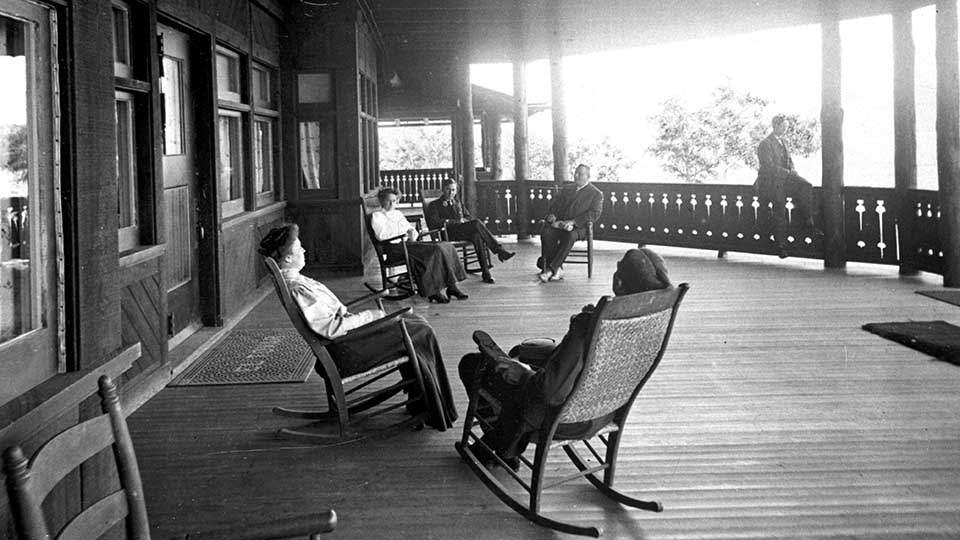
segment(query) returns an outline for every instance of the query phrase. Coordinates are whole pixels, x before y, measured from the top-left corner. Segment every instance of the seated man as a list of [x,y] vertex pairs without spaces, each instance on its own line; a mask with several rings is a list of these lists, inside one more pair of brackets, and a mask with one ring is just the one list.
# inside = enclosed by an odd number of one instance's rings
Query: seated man
[[456,199],[457,183],[454,179],[448,179],[443,182],[442,196],[430,203],[426,209],[426,221],[429,229],[438,229],[445,225],[449,240],[468,240],[474,245],[482,271],[482,280],[486,283],[496,283],[489,270],[492,266],[489,260],[488,250],[496,253],[500,262],[505,262],[516,254],[506,250],[487,229],[483,222],[471,218],[460,202]]
[[[501,409],[499,416],[483,436],[483,441],[508,463],[514,464],[542,423],[549,407],[556,407],[567,399],[583,366],[582,351],[594,305],[588,305],[578,314],[571,317],[569,329],[560,344],[545,353],[526,358],[521,354],[518,358],[496,353],[499,349],[490,336],[481,331],[474,332],[474,339],[480,347],[481,352],[464,355],[459,365],[460,377],[468,393],[472,398],[478,384],[500,401]],[[613,278],[613,291],[617,296],[668,288],[671,284],[662,258],[647,248],[629,250],[619,262]],[[587,434],[597,425],[593,422],[564,425],[563,436],[573,438]],[[486,411],[481,408],[477,413],[486,416]],[[516,346],[510,354],[518,354]]]
[[601,191],[590,183],[590,167],[584,164],[579,164],[576,169],[573,185],[563,187],[552,201],[541,232],[541,256],[538,260],[538,266],[542,271],[537,278],[542,282],[562,278],[561,267],[575,242],[586,238],[588,222],[595,222],[601,215],[603,203],[603,196]]
[[[260,254],[274,258],[293,298],[313,332],[329,339],[339,337],[351,330],[383,317],[384,313],[379,310],[367,310],[355,314],[350,312],[329,289],[322,284],[299,273],[305,264],[305,252],[299,238],[299,227],[295,224],[286,224],[270,231],[260,242]],[[419,360],[425,385],[436,390],[428,393],[440,396],[441,403],[427,404],[431,411],[428,423],[442,432],[451,426],[457,415],[451,390],[444,366],[439,345],[432,328],[422,317],[407,313],[403,318]],[[328,349],[342,377],[362,372],[405,355],[406,351],[401,332],[385,332],[332,346]]]
[[[378,198],[381,208],[371,214],[371,225],[377,240],[385,240],[406,234],[407,251],[415,268],[410,269],[416,280],[420,295],[427,297],[431,302],[448,303],[450,298],[442,292],[445,286],[447,294],[461,300],[466,300],[469,296],[458,289],[457,282],[466,279],[466,274],[454,246],[448,242],[417,242],[417,230],[409,222],[400,210],[394,207],[399,196],[393,188],[387,187],[378,191]],[[393,243],[385,246],[389,257],[402,257],[402,240],[398,239]]]

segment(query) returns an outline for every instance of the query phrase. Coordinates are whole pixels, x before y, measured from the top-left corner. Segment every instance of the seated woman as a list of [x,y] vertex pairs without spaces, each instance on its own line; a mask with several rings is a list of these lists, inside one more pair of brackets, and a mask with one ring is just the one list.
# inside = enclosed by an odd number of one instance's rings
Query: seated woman
[[[464,355],[459,365],[459,374],[469,396],[473,396],[477,384],[496,398],[502,407],[499,415],[483,436],[483,441],[508,463],[514,464],[542,423],[549,407],[556,407],[567,399],[583,366],[582,351],[594,305],[588,305],[578,314],[571,317],[569,329],[560,344],[553,348],[525,358],[522,354],[515,358],[521,348],[515,346],[510,356],[503,354],[486,332],[478,331],[473,334],[481,352]],[[613,278],[613,293],[619,296],[672,287],[662,257],[647,248],[629,250],[619,262]],[[560,434],[569,438],[584,436],[610,419],[576,424],[566,424]],[[488,412],[480,408],[478,415],[488,416]]]
[[[466,274],[454,246],[448,242],[416,242],[417,231],[407,220],[401,211],[394,207],[398,198],[397,191],[390,187],[381,189],[378,193],[378,198],[381,208],[371,214],[371,225],[377,239],[384,240],[407,234],[407,250],[414,268],[412,272],[415,277],[420,295],[429,298],[430,302],[449,303],[448,295],[464,301],[469,296],[458,289],[457,282],[466,279]],[[389,256],[400,258],[402,249],[399,239],[385,247]],[[446,294],[442,291],[446,288]]]
[[[344,335],[350,330],[383,317],[384,313],[379,310],[367,310],[355,314],[350,312],[330,290],[319,282],[299,273],[305,265],[305,251],[299,238],[299,227],[295,224],[286,224],[270,231],[260,242],[260,253],[275,260],[295,302],[312,330],[323,337],[334,338]],[[419,360],[422,374],[430,395],[439,395],[440,403],[430,403],[429,425],[441,431],[451,427],[457,416],[451,389],[444,366],[439,345],[432,328],[425,319],[412,313],[402,316]],[[328,349],[342,377],[354,375],[407,354],[400,331],[381,333],[361,339],[340,343]]]

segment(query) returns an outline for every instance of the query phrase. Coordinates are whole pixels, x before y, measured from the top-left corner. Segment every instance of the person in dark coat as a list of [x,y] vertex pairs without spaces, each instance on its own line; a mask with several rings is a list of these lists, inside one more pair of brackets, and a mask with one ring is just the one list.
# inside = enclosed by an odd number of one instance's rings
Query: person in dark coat
[[[311,329],[323,337],[330,339],[342,336],[354,329],[385,316],[381,310],[368,310],[352,314],[328,288],[319,282],[300,273],[305,263],[305,252],[299,238],[299,227],[294,224],[286,224],[270,231],[260,242],[260,253],[275,260],[293,298]],[[442,432],[450,427],[457,416],[452,393],[438,341],[429,322],[417,315],[409,313],[402,316],[417,355],[428,394],[426,406],[430,412],[427,423]],[[328,350],[342,378],[360,373],[408,354],[398,322],[392,329],[331,345]],[[401,367],[405,377],[411,374],[407,365]],[[434,402],[429,396],[436,396],[439,402]]]
[[575,170],[574,184],[563,187],[552,201],[541,232],[541,256],[538,260],[538,267],[542,270],[537,277],[542,283],[554,279],[561,279],[561,267],[575,242],[587,238],[587,222],[597,222],[601,215],[603,203],[603,193],[590,182],[590,167],[580,163]]
[[757,152],[759,164],[758,174],[755,184],[762,207],[773,204],[769,220],[772,224],[769,228],[776,244],[778,256],[785,259],[788,255],[786,249],[787,223],[785,205],[789,196],[794,204],[793,214],[794,220],[802,224],[809,230],[814,231],[814,213],[815,209],[812,184],[797,174],[784,138],[786,131],[786,117],[777,114],[772,120],[772,132],[758,145]]
[[497,255],[500,262],[505,262],[516,254],[505,249],[489,231],[483,222],[472,218],[456,197],[458,185],[454,179],[448,179],[443,182],[442,196],[428,204],[425,213],[428,229],[435,230],[445,226],[448,240],[464,240],[472,243],[476,251],[482,274],[482,280],[486,283],[496,283],[490,272],[491,264],[489,258],[489,251]]
[[[508,463],[514,462],[523,453],[531,438],[543,424],[547,410],[560,405],[568,398],[583,367],[582,352],[594,306],[589,304],[579,313],[571,317],[569,329],[560,344],[547,351],[536,351],[528,357],[523,356],[522,347],[514,347],[509,356],[503,353],[489,335],[481,331],[473,333],[481,352],[467,354],[461,360],[458,367],[460,377],[471,399],[478,385],[490,393],[500,402],[501,408],[499,415],[482,437],[483,441]],[[630,249],[619,262],[613,277],[613,292],[618,296],[672,287],[663,258],[648,248]],[[575,438],[591,433],[598,423],[604,424],[611,419],[604,418],[596,421],[565,425],[559,436]],[[485,416],[488,411],[481,409],[478,414]]]

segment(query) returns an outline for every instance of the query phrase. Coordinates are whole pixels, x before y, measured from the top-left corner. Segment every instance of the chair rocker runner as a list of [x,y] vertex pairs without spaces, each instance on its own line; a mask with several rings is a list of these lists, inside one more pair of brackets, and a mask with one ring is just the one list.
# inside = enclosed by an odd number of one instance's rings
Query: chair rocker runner
[[[309,326],[293,298],[276,262],[270,257],[265,257],[264,261],[269,270],[282,305],[294,326],[310,347],[316,359],[315,370],[324,381],[328,406],[326,410],[305,410],[276,407],[272,410],[276,415],[314,420],[313,427],[328,427],[333,423],[336,427],[336,433],[319,432],[315,429],[283,428],[278,431],[278,436],[314,442],[332,442],[362,438],[366,433],[356,429],[359,424],[374,417],[427,399],[426,387],[414,347],[402,317],[411,311],[409,307],[354,329],[337,338],[327,339],[315,333]],[[400,332],[408,354],[360,373],[343,378],[326,347],[389,331]],[[428,417],[427,407],[423,404],[423,411],[379,431],[381,435],[407,428],[420,428]],[[367,295],[346,303],[347,308],[372,299],[382,311],[383,307],[381,300],[385,293],[381,292]],[[371,390],[367,387],[393,374],[399,374],[401,381]],[[402,392],[407,392],[406,400],[384,403]],[[409,364],[408,375],[404,376],[400,368]],[[357,393],[366,388],[366,393]],[[370,410],[363,415],[358,413]]]
[[[473,243],[467,240],[450,240],[445,227],[432,231],[428,231],[428,233],[439,232],[437,240],[444,241],[448,241],[454,245],[460,254],[465,272],[476,273],[484,271],[480,263],[479,256]],[[427,208],[430,203],[442,196],[442,190],[436,189],[422,189],[420,195],[423,215],[427,216]]]
[[[67,523],[57,535],[57,539],[78,539],[99,538],[117,524],[125,522],[126,538],[133,540],[149,540],[150,532],[142,484],[134,449],[114,383],[104,374],[98,381],[103,414],[65,430],[45,443],[28,462],[19,446],[10,447],[4,452],[3,459],[12,517],[19,538],[23,540],[47,540],[51,538],[47,518],[42,507],[44,499],[63,478],[102,450],[112,446],[120,489],[87,507]],[[337,526],[337,515],[332,509],[322,512],[258,524],[244,524],[218,530],[179,535],[174,538],[197,540],[232,540],[240,538],[278,539],[299,536],[318,538],[319,534],[332,531]]]
[[[540,510],[543,490],[583,476],[603,494],[624,505],[652,511],[662,511],[661,503],[644,501],[625,495],[613,487],[619,448],[626,420],[635,399],[659,363],[666,348],[679,305],[688,288],[685,283],[674,288],[601,299],[594,312],[584,344],[582,370],[567,400],[558,407],[548,410],[543,422],[532,439],[536,446],[532,463],[526,456],[520,456],[520,463],[530,470],[529,482],[492,451],[474,431],[475,425],[490,430],[495,417],[482,418],[477,414],[482,400],[498,415],[500,410],[495,398],[480,388],[471,399],[464,423],[462,438],[455,445],[461,457],[486,486],[509,507],[537,524],[570,534],[599,537],[602,532],[599,527],[574,525],[544,516]],[[550,450],[561,446],[578,471],[572,475],[547,483],[545,478]],[[526,502],[512,495],[484,462],[489,455],[530,495]],[[587,438],[573,440],[562,437],[564,425],[613,418],[596,428]],[[577,450],[575,443],[581,443],[590,453],[586,458]],[[486,455],[481,461],[475,449],[480,447]]]

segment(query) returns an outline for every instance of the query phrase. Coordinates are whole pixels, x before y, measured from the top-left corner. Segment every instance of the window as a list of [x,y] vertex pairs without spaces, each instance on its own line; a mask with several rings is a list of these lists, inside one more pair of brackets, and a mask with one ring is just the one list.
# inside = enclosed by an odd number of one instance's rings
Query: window
[[297,116],[300,121],[298,127],[299,189],[304,190],[315,191],[320,196],[336,196],[338,186],[336,160],[336,112],[335,87],[333,74],[328,72],[302,73],[297,75]]
[[[247,210],[252,191],[247,184],[248,177],[256,175],[255,167],[248,163],[247,159],[251,138],[251,110],[246,83],[247,66],[245,58],[238,53],[225,47],[218,46],[216,54],[216,84],[218,100],[217,143],[218,196],[222,218],[229,218]],[[259,150],[255,144],[250,154],[256,158]]]
[[144,215],[151,215],[152,194],[151,142],[149,109],[152,86],[148,79],[148,66],[130,38],[139,30],[146,27],[146,17],[129,3],[119,0],[115,0],[112,9],[113,20],[115,95],[117,210],[118,230],[118,248],[121,253],[139,248],[153,227],[144,226]]
[[0,219],[0,382],[0,404],[5,403],[66,369],[63,312],[62,238],[60,234],[60,214],[55,209],[61,173],[53,158],[54,138],[58,128],[58,117],[49,105],[59,99],[56,82],[52,75],[50,50],[57,38],[55,26],[51,25],[50,9],[31,2],[8,1],[3,4],[4,15],[0,15],[0,72],[3,120],[0,124]]
[[183,65],[180,59],[165,55],[162,60],[163,75],[161,79],[161,91],[163,96],[164,112],[163,145],[164,155],[180,155],[184,153],[183,145],[184,113],[183,108],[182,83]]
[[252,88],[254,112],[253,133],[253,182],[257,208],[275,202],[279,175],[279,160],[277,154],[278,120],[279,122],[278,98],[276,86],[276,70],[264,64],[253,62],[252,67]]

